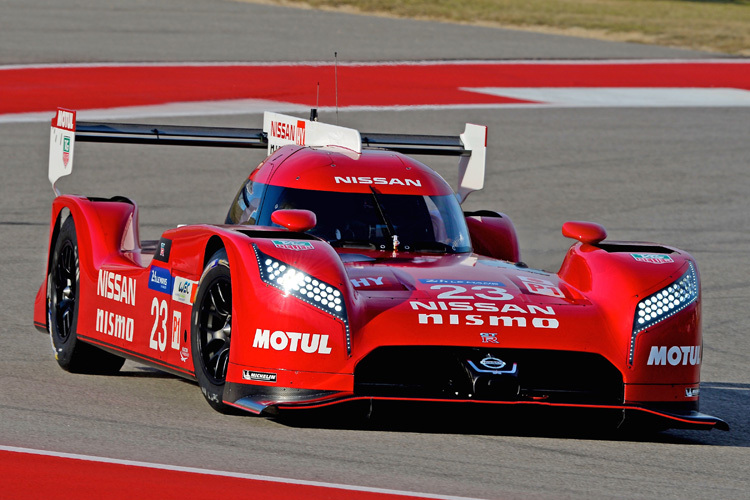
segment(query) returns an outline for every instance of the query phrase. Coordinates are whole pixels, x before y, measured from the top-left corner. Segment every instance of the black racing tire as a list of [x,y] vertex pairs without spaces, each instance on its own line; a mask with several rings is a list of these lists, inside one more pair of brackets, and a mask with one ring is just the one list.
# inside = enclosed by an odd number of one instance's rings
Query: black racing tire
[[232,414],[238,411],[224,403],[223,397],[229,358],[231,335],[232,299],[231,276],[226,251],[222,249],[216,252],[209,260],[201,277],[192,311],[191,330],[191,346],[195,375],[204,397],[212,408],[221,413]]
[[47,293],[50,335],[55,357],[60,367],[69,372],[93,374],[112,374],[118,372],[124,363],[124,358],[102,350],[77,338],[77,323],[79,307],[80,275],[79,257],[75,224],[72,216],[68,216],[62,226],[54,246],[48,277],[48,286]]

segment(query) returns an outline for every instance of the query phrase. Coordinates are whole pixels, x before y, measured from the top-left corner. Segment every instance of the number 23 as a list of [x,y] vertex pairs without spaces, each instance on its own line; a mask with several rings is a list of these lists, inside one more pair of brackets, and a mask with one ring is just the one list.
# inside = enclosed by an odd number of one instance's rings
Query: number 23
[[513,299],[513,295],[509,294],[505,288],[490,286],[472,286],[471,291],[484,291],[485,293],[470,293],[466,295],[461,295],[467,291],[467,288],[461,286],[444,284],[430,286],[432,290],[445,289],[451,290],[440,293],[437,297],[439,299],[466,299],[471,300],[477,298],[496,301]]

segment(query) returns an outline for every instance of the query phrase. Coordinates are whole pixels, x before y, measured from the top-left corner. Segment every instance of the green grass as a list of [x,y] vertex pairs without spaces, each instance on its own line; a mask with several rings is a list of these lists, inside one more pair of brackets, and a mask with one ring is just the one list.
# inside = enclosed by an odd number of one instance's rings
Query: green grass
[[270,3],[410,18],[435,20],[522,29],[603,39],[646,43],[731,54],[750,56],[750,0],[525,0],[260,0],[266,3]]

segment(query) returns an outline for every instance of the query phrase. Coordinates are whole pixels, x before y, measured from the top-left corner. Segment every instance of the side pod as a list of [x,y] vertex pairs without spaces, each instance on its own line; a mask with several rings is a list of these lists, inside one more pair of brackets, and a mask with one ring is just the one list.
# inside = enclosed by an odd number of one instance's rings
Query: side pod
[[[140,242],[138,232],[138,209],[134,202],[124,197],[115,197],[110,199],[92,198],[70,195],[60,195],[53,201],[50,221],[49,244],[49,252],[53,251],[62,215],[66,210],[75,222],[78,239],[79,258],[81,262],[81,272],[88,272],[98,266],[101,261],[114,255],[135,254],[140,253]],[[48,261],[45,270],[45,278],[36,295],[34,311],[34,325],[39,331],[47,333],[47,278],[51,257],[48,253]]]

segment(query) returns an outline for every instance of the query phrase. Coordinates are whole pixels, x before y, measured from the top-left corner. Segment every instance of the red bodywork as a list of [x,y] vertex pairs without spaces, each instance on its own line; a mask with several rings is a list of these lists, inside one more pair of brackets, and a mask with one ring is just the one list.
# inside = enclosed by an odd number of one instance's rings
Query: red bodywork
[[[508,217],[492,212],[466,213],[474,253],[446,254],[335,248],[319,239],[279,227],[211,225],[184,226],[165,231],[160,242],[139,242],[137,205],[122,199],[103,201],[68,195],[54,199],[49,242],[52,249],[63,213],[73,217],[77,227],[80,259],[80,288],[77,335],[83,341],[188,378],[194,378],[190,336],[191,303],[208,258],[218,247],[227,249],[233,293],[232,342],[223,402],[258,413],[280,409],[307,408],[357,399],[391,399],[605,408],[665,417],[671,426],[724,427],[723,421],[697,413],[702,340],[700,296],[681,311],[633,336],[637,302],[678,280],[696,264],[690,255],[677,249],[644,243],[600,242],[600,226],[580,222],[568,227],[565,235],[581,239],[571,247],[558,274],[531,269],[523,266],[513,225]],[[327,191],[368,192],[373,187],[385,194],[445,195],[453,191],[437,173],[403,155],[386,151],[364,151],[361,156],[343,151],[286,146],[273,153],[249,177],[264,184]],[[269,284],[261,278],[262,255],[281,261],[340,290],[346,313],[345,321]],[[449,391],[430,382],[470,361],[480,370]],[[34,320],[38,328],[48,332],[46,284],[37,295]],[[506,368],[481,369],[478,364],[487,356],[504,360]],[[512,397],[499,388],[508,380],[521,385]],[[638,255],[665,254],[663,262]],[[508,377],[515,364],[520,378]],[[458,364],[441,368],[442,361]],[[572,387],[553,387],[568,381]]]

